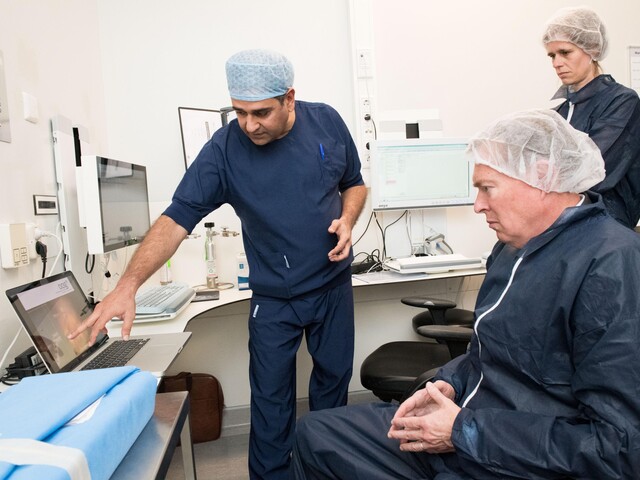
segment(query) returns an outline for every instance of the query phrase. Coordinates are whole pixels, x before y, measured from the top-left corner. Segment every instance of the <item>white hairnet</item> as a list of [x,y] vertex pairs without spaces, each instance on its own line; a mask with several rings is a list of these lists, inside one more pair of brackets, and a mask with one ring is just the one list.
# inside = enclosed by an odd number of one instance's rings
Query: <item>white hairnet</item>
[[231,98],[244,101],[258,101],[279,96],[285,94],[293,86],[294,72],[291,62],[282,54],[269,50],[255,49],[238,52],[228,59],[226,63],[226,72],[228,87]]
[[573,128],[563,117],[553,110],[547,109],[518,112],[506,115],[493,123],[470,139],[468,149],[473,155],[473,161],[490,167],[510,177],[517,179],[546,192],[570,192],[579,193],[587,190],[603,180],[605,176],[604,163],[600,150],[588,135]]
[[547,21],[543,38],[543,45],[555,41],[564,41],[572,43],[590,55],[592,59],[597,61],[602,60],[606,56],[608,44],[605,26],[600,18],[594,11],[587,7],[568,7],[559,10],[552,18]]

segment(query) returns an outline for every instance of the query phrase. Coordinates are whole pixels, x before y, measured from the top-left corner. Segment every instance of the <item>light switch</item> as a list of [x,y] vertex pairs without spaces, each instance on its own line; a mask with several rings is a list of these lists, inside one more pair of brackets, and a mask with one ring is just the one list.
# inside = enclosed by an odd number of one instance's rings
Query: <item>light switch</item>
[[18,223],[14,224],[0,224],[0,255],[2,268],[6,269],[29,265],[30,261],[28,254],[27,243],[27,236],[26,225],[23,223]]

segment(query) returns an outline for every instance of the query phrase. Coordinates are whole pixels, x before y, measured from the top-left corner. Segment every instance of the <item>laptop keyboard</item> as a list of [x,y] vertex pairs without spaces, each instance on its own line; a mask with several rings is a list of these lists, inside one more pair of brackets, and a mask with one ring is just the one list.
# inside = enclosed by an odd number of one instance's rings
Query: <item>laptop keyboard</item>
[[117,340],[108,345],[105,349],[80,370],[89,370],[114,367],[123,366],[140,350],[149,339],[145,338],[143,339]]

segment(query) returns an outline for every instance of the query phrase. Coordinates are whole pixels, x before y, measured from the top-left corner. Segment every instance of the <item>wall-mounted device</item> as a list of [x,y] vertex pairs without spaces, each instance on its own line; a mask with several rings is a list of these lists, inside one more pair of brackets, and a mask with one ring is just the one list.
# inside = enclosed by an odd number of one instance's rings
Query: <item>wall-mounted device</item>
[[443,123],[438,109],[423,109],[421,110],[386,110],[378,113],[378,133],[377,138],[383,140],[395,140],[415,138],[442,138]]
[[28,242],[26,225],[23,223],[16,223],[14,224],[0,224],[0,254],[2,267],[6,269],[11,268],[15,268],[28,265],[30,262],[28,251]]
[[[51,130],[57,188],[57,209],[59,218],[65,269],[73,271],[83,290],[87,294],[93,290],[91,274],[87,271],[85,262],[87,253],[87,246],[85,226],[80,220],[79,210],[82,206],[78,200],[81,194],[82,186],[78,179],[82,169],[78,168],[81,164],[80,157],[82,153],[86,154],[93,153],[89,142],[90,136],[88,129],[80,125],[74,125],[71,119],[60,115],[54,115],[51,119]],[[31,251],[32,258],[36,258],[36,251],[33,247]]]
[[380,140],[371,142],[371,193],[373,210],[390,210],[419,209],[433,207],[442,207],[473,204],[475,197],[475,190],[472,183],[473,164],[466,153],[467,141],[459,139],[428,139]]
[[34,215],[58,215],[58,203],[56,195],[33,195]]
[[78,200],[82,207],[81,217],[83,217],[86,228],[88,253],[93,254],[101,254],[140,243],[144,238],[150,226],[149,202],[148,195],[146,167],[139,165],[98,156],[82,155],[80,176],[82,187],[77,190],[82,193]]
[[214,133],[219,129],[228,123],[230,114],[235,114],[235,111],[229,107],[219,110],[185,107],[178,107],[178,111],[181,131],[182,141],[185,163],[187,169],[196,158],[205,143],[209,141]]

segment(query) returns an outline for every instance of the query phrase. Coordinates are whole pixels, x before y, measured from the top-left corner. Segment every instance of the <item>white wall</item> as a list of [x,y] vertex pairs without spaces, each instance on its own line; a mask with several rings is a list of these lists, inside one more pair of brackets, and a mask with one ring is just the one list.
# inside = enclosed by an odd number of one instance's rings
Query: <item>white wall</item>
[[[516,110],[550,106],[549,99],[558,87],[559,82],[540,40],[544,22],[561,6],[580,5],[584,3],[549,0],[533,2],[494,0],[482,2],[461,1],[441,2],[418,0],[404,0],[398,5],[373,0],[372,4],[378,98],[378,110],[435,108],[440,110],[445,136],[468,136],[498,116]],[[640,2],[626,2],[624,13],[618,4],[601,0],[593,0],[587,3],[600,14],[608,28],[610,39],[609,54],[602,63],[606,72],[612,74],[617,81],[629,85],[629,77],[626,47],[640,42],[635,14],[640,12]]]
[[349,123],[353,123],[348,5],[342,0],[303,3],[293,0],[234,2],[195,0],[179,3],[169,0],[141,0],[134,2],[123,0],[98,1],[104,76],[105,98],[119,100],[107,102],[107,121],[110,134],[110,155],[142,162],[151,167],[150,172],[150,193],[153,200],[168,200],[184,172],[184,166],[177,107],[217,108],[230,105],[223,63],[235,52],[247,48],[268,48],[280,51],[289,57],[295,68],[295,86],[298,99],[330,102]]
[[[88,128],[95,152],[149,166],[150,187],[155,213],[162,211],[184,171],[177,108],[181,106],[213,108],[229,105],[224,76],[224,60],[239,49],[261,47],[277,49],[289,56],[295,65],[297,98],[331,103],[342,115],[355,136],[359,127],[356,102],[363,84],[356,82],[352,73],[353,53],[348,0],[302,2],[291,0],[228,2],[205,0],[174,2],[167,0],[20,0],[0,0],[0,50],[4,53],[13,143],[0,143],[0,164],[3,182],[0,191],[0,223],[36,222],[47,230],[55,230],[55,218],[33,216],[31,194],[54,194],[56,189],[48,121],[59,113]],[[577,3],[563,0],[503,0],[438,2],[430,0],[353,0],[361,9],[355,9],[354,26],[371,29],[370,36],[354,36],[357,42],[368,41],[375,54],[375,76],[370,80],[377,110],[438,108],[446,136],[467,136],[503,112],[532,107],[546,107],[558,83],[539,41],[542,23],[559,7]],[[623,10],[617,3],[595,0],[589,3],[606,19],[611,35],[611,51],[603,66],[621,83],[628,84],[626,46],[640,43],[636,20],[640,15],[640,2],[626,2]],[[424,224],[446,229],[448,243],[461,252],[474,255],[490,247],[494,235],[486,229],[483,219],[464,207],[442,213],[414,212],[417,233]],[[379,305],[360,293],[358,356],[364,355],[384,340],[407,336],[408,321],[385,322],[387,311],[395,311],[395,299]],[[199,282],[202,266],[197,264],[201,238],[182,244],[175,263],[174,277]],[[0,300],[0,353],[4,352],[19,326],[3,294]],[[1,291],[40,276],[38,262],[16,271],[0,269]],[[35,125],[22,120],[22,91],[35,95],[39,102],[41,121]],[[243,361],[231,364],[222,356],[213,356],[211,363],[224,366],[230,379],[247,376]],[[216,333],[231,338],[243,338],[247,322],[225,321]],[[388,230],[397,253],[401,255],[407,229],[402,222]],[[356,251],[379,247],[379,237],[374,224]],[[216,222],[238,229],[231,211],[211,215]],[[243,386],[230,397],[234,404],[242,404],[248,391]],[[28,345],[23,337],[9,355],[9,361]],[[370,212],[367,208],[353,235],[360,236]],[[387,213],[380,218],[383,226],[390,224],[398,215]],[[246,351],[245,344],[238,344],[238,352]],[[456,295],[448,286],[443,291]]]
[[[404,0],[397,2],[377,0],[350,0],[355,14],[354,50],[369,49],[373,52],[373,75],[368,79],[355,80],[357,99],[370,95],[374,120],[398,111],[413,110],[436,110],[442,121],[442,135],[449,137],[468,137],[499,116],[512,111],[534,108],[547,108],[556,103],[549,100],[560,84],[540,40],[545,22],[561,7],[587,4],[601,15],[609,32],[610,44],[609,54],[602,64],[606,73],[611,73],[618,82],[629,85],[627,46],[640,44],[640,31],[637,26],[636,15],[640,13],[640,2],[625,2],[623,10],[620,3],[597,0],[587,2],[559,0],[525,1],[491,0],[480,2],[465,0],[442,2],[431,0]],[[471,207],[449,208],[444,216],[441,209],[423,212],[424,222],[447,234],[447,239],[455,249],[468,255],[478,255],[495,239],[481,217],[473,214]],[[401,225],[390,230],[389,237],[394,245],[406,245],[405,234]],[[398,218],[393,212],[380,215],[384,226]],[[356,134],[362,131],[362,115],[357,115]]]
[[[229,2],[194,0],[180,4],[167,0],[133,1],[98,1],[105,98],[119,101],[107,101],[107,123],[110,134],[109,155],[148,166],[150,196],[158,215],[165,208],[185,171],[177,107],[218,108],[230,105],[224,67],[226,59],[237,51],[247,48],[268,48],[280,51],[289,57],[295,68],[295,85],[297,98],[312,101],[326,101],[336,108],[349,124],[353,124],[351,61],[348,4],[342,0],[300,3],[293,0],[280,0],[276,2]],[[201,252],[202,238],[183,243],[172,263],[173,277],[200,283],[204,272],[202,264],[189,265],[192,252]],[[227,205],[210,215],[196,227],[195,233],[204,236],[204,221],[214,221],[217,227],[225,226],[240,232],[240,222]],[[227,251],[233,257],[243,248],[239,236]]]
[[[32,194],[55,195],[57,191],[54,168],[50,121],[53,116],[62,115],[88,127],[94,145],[106,147],[106,117],[99,48],[97,7],[95,1],[75,0],[40,1],[34,0],[14,1],[0,0],[0,49],[3,53],[12,139],[11,143],[0,142],[0,223],[37,223],[43,230],[55,232],[57,224],[56,216],[34,216]],[[39,259],[28,266],[9,270],[0,268],[0,359],[16,334],[21,328],[4,294],[6,289],[40,277],[42,267]],[[35,124],[24,121],[22,92],[27,92],[38,100],[40,120]],[[9,354],[7,364],[18,354],[30,345],[22,332],[15,346]],[[53,239],[46,240],[51,258],[48,271],[58,251],[57,242]]]

